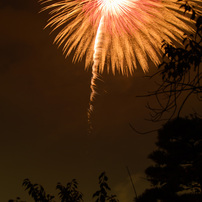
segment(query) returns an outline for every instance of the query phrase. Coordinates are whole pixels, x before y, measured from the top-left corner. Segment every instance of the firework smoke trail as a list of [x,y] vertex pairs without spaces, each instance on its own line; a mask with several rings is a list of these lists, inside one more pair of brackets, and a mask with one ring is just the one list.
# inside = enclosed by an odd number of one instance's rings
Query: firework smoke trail
[[89,104],[88,115],[89,131],[90,133],[92,129],[91,116],[91,115],[93,111],[93,104],[95,97],[96,93],[97,95],[96,88],[96,79],[98,79],[99,75],[98,70],[99,64],[99,60],[102,48],[103,39],[104,35],[103,33],[104,17],[102,17],[99,24],[95,40],[94,51],[93,60],[92,73],[91,84],[90,89],[91,87],[91,92]]
[[186,0],[181,1],[173,0],[38,0],[43,6],[42,11],[49,10],[51,17],[48,22],[46,27],[51,27],[53,30],[60,29],[54,41],[59,46],[63,46],[63,53],[67,56],[74,52],[73,62],[80,61],[85,57],[85,68],[92,67],[92,71],[90,104],[88,112],[88,119],[89,121],[93,110],[93,103],[96,93],[95,82],[99,74],[106,70],[113,73],[117,72],[123,75],[134,75],[134,71],[139,65],[145,73],[149,70],[148,61],[156,65],[160,64],[160,60],[162,53],[161,47],[163,40],[172,45],[173,41],[181,43],[184,32],[190,33],[194,31],[190,24],[191,22],[189,16],[183,15],[183,10],[179,11],[180,6],[187,1],[193,6],[197,12],[201,12],[201,0]]

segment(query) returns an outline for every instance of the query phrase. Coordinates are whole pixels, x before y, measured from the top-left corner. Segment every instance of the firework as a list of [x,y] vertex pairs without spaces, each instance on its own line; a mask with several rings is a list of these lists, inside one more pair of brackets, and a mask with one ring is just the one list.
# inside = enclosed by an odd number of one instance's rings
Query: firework
[[[47,25],[53,28],[53,30],[60,29],[60,30],[54,41],[59,46],[63,46],[63,53],[67,56],[72,52],[74,52],[73,62],[80,61],[85,55],[85,68],[92,67],[92,73],[91,86],[92,92],[90,98],[90,106],[88,115],[89,117],[93,109],[93,100],[96,93],[95,88],[95,80],[98,76],[98,73],[102,73],[105,69],[113,73],[118,72],[124,75],[134,74],[134,70],[140,65],[144,72],[148,72],[148,62],[149,60],[157,66],[160,62],[161,48],[162,40],[166,40],[169,44],[175,41],[179,42],[182,38],[183,33],[193,31],[191,27],[187,24],[188,18],[178,11],[182,1],[170,0],[57,0],[39,0],[44,6],[43,10],[50,10],[51,17]],[[193,0],[192,3],[195,4],[201,0]]]

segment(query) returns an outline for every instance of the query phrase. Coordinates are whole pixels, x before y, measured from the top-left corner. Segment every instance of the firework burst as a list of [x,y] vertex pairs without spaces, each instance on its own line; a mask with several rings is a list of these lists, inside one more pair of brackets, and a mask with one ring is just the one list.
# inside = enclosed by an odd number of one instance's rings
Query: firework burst
[[[61,29],[56,37],[54,42],[59,46],[63,46],[63,53],[67,56],[72,52],[74,52],[73,62],[80,61],[85,55],[85,68],[92,67],[92,71],[90,105],[88,115],[89,119],[93,109],[93,100],[96,93],[95,88],[95,80],[100,72],[101,74],[105,68],[115,74],[116,71],[124,75],[132,75],[137,66],[141,66],[144,72],[148,72],[148,60],[152,61],[157,66],[160,62],[159,57],[161,54],[161,46],[162,40],[166,40],[169,44],[173,41],[179,42],[182,38],[184,31],[190,32],[193,29],[185,23],[190,20],[179,12],[179,8],[182,3],[175,0],[57,0],[39,0],[44,6],[43,10],[49,10],[52,16],[47,25],[54,28],[52,30]],[[196,4],[201,0],[193,0],[192,3]]]

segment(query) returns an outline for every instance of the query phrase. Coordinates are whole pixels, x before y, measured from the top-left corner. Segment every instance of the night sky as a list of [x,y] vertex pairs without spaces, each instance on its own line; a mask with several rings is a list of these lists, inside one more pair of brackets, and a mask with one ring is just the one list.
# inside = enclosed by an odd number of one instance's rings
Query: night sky
[[[135,72],[134,76],[129,77],[104,73],[102,75],[103,82],[98,82],[98,90],[100,94],[96,97],[94,114],[92,118],[93,134],[88,135],[87,111],[89,103],[91,71],[84,70],[84,62],[73,64],[71,56],[66,59],[62,54],[62,50],[51,44],[57,32],[50,35],[50,29],[43,29],[49,17],[47,13],[39,13],[41,7],[36,0],[1,0],[0,5],[0,106],[0,129],[1,133],[0,148],[0,191],[0,201],[4,202],[19,196],[24,200],[32,201],[21,185],[24,179],[28,178],[34,183],[42,184],[47,192],[56,195],[55,187],[58,181],[64,184],[76,178],[79,183],[79,189],[84,195],[84,201],[91,201],[92,195],[98,188],[98,176],[102,171],[106,171],[113,194],[117,194],[120,201],[127,202],[132,201],[134,195],[125,166],[130,168],[138,194],[140,194],[148,184],[145,179],[144,170],[152,163],[147,158],[148,154],[155,148],[156,132],[148,135],[139,135],[130,128],[129,123],[133,124],[139,131],[149,131],[160,127],[161,125],[146,121],[149,116],[149,112],[145,106],[148,101],[152,102],[151,98],[137,98],[138,95],[146,94],[150,90],[155,90],[154,81],[144,78],[144,74],[140,68]],[[185,106],[185,115],[191,108],[197,109],[194,99]],[[151,67],[149,74],[155,73],[157,67]]]

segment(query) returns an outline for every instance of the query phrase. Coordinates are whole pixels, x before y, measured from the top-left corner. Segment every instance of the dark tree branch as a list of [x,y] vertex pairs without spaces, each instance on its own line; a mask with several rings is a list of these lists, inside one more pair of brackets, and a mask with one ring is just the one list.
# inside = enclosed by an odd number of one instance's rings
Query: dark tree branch
[[[161,76],[161,82],[159,83],[155,82],[158,86],[155,91],[148,92],[148,94],[144,95],[136,96],[139,97],[154,97],[156,102],[156,106],[151,106],[149,103],[145,106],[152,112],[150,113],[151,121],[155,122],[165,120],[166,113],[168,115],[166,119],[167,121],[174,117],[179,117],[188,99],[193,95],[200,101],[202,101],[202,87],[201,83],[202,77],[201,63],[202,59],[202,17],[199,13],[195,12],[194,16],[192,16],[193,20],[197,16],[195,33],[189,36],[185,35],[184,42],[183,40],[184,48],[177,48],[173,45],[169,44],[164,41],[162,46],[164,49],[164,58],[163,62],[159,66],[159,71],[152,75],[146,77],[151,79]],[[194,8],[190,7],[187,11],[187,5],[185,11],[194,12]]]

